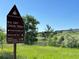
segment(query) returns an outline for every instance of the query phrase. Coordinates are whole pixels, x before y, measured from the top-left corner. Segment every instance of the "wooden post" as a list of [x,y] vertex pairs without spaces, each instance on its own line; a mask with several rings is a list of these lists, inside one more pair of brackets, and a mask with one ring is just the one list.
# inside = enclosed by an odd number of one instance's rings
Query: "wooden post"
[[16,59],[16,39],[14,39],[14,55],[13,59]]

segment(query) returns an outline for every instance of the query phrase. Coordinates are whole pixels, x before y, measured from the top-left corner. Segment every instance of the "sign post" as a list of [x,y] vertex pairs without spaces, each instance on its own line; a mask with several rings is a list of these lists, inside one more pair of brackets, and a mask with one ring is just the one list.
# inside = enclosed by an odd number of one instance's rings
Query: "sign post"
[[20,14],[15,4],[9,13],[8,12],[7,19],[7,43],[12,44],[14,44],[14,59],[16,59],[16,43],[23,43],[24,41],[24,23],[21,16],[20,15]]
[[16,42],[14,38],[14,59],[16,59]]

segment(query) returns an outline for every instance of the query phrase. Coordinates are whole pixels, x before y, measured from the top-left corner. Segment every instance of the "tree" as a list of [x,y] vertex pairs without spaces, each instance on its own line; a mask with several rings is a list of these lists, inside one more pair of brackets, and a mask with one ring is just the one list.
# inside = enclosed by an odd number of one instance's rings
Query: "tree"
[[1,27],[0,30],[0,41],[4,40],[5,38],[5,34],[3,29]]
[[5,33],[4,32],[0,32],[0,41],[4,40],[5,38]]
[[51,26],[47,25],[46,24],[46,29],[43,33],[42,31],[42,37],[44,37],[43,41],[44,39],[44,41],[48,41],[48,45],[52,45],[52,39],[51,39],[53,35],[54,32]]
[[0,27],[0,32],[4,32],[4,29]]
[[3,42],[5,38],[5,34],[1,28],[0,31],[0,47],[1,45],[3,50]]
[[24,43],[27,44],[33,44],[36,40],[37,42],[37,37],[36,39],[37,35],[37,27],[36,27],[38,23],[39,25],[39,23],[34,17],[30,15],[27,15],[23,17],[23,18],[25,25],[25,39]]
[[53,35],[53,29],[50,27],[52,26],[46,25],[46,29],[45,32],[42,32],[42,36],[45,37],[45,41],[46,40]]

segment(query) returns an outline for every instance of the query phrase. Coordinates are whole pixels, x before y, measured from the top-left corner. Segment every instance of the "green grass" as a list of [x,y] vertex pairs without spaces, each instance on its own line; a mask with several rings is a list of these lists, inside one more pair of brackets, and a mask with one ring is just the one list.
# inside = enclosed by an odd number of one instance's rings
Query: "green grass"
[[[21,45],[17,45],[17,59],[79,59],[79,49],[73,48],[62,48],[56,47],[42,46],[35,46]],[[12,44],[11,46],[7,45],[6,44],[6,48],[5,46],[2,51],[0,48],[0,55],[3,50],[3,52],[12,53],[13,51]],[[4,57],[4,56],[3,55],[3,57]]]

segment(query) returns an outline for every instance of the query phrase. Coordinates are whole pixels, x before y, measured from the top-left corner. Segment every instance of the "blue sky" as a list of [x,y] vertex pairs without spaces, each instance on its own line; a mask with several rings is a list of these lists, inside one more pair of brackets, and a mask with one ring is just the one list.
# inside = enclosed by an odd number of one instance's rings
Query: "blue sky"
[[6,17],[9,12],[15,3],[21,15],[22,16],[26,16],[24,15],[29,14],[35,17],[40,23],[38,26],[39,31],[41,31],[45,30],[46,26],[46,24],[48,24],[53,28],[55,29],[53,30],[58,30],[65,29],[74,28],[72,29],[77,28],[79,28],[79,0],[0,0],[0,27],[1,27],[6,29]]

